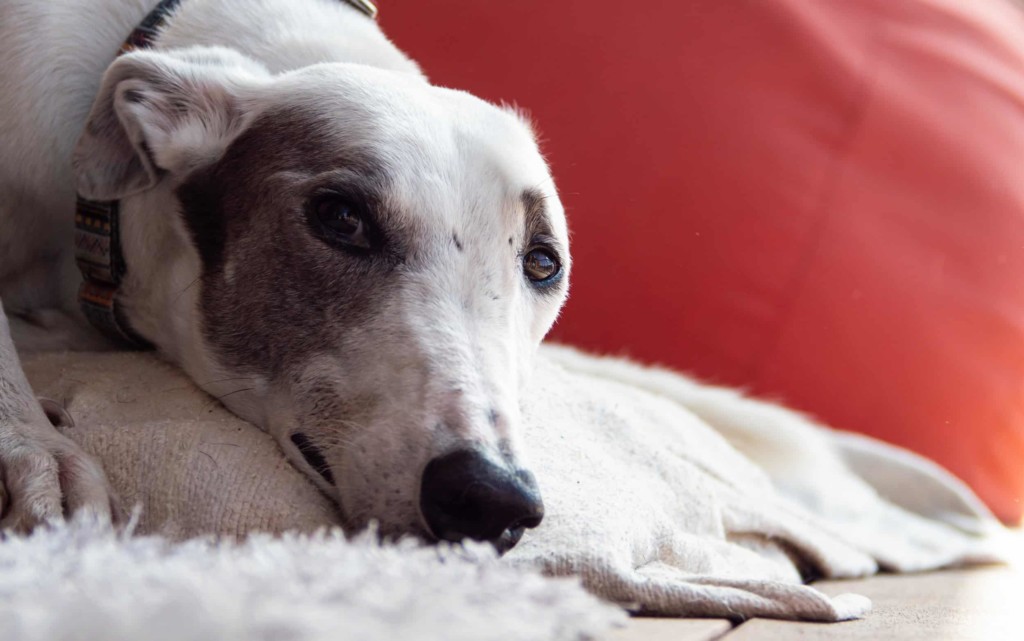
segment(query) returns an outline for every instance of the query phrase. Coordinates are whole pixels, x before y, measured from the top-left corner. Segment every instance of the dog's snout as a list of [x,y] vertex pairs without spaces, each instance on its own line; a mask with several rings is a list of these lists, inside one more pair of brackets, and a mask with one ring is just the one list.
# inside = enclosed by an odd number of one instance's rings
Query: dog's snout
[[479,451],[466,449],[456,451],[434,459],[428,463],[423,474],[420,498],[421,511],[431,532],[441,540],[459,541],[465,538],[491,542],[502,553],[514,546],[521,537],[525,529],[537,527],[543,518],[544,509],[539,490],[531,473],[521,470],[516,472],[492,461]]

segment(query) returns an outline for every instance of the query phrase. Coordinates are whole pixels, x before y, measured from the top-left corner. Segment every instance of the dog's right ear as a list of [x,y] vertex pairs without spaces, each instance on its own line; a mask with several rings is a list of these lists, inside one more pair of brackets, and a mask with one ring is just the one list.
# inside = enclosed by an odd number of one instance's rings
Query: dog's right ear
[[205,47],[168,52],[141,51],[127,54],[116,60],[105,73],[101,86],[73,155],[73,162],[79,195],[96,200],[114,200],[151,188],[166,174],[182,176],[219,158],[231,142],[251,120],[251,111],[240,98],[245,89],[266,80],[270,74],[257,63],[231,50]]

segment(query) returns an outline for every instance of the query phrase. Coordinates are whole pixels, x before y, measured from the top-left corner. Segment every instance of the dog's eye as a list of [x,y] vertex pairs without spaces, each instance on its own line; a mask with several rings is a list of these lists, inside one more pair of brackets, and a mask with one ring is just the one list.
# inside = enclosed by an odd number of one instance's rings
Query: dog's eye
[[523,258],[523,266],[524,272],[531,282],[542,284],[552,281],[561,272],[561,265],[553,253],[548,249],[541,247],[537,247],[529,251]]
[[353,247],[366,249],[370,247],[365,218],[358,206],[339,196],[332,195],[320,199],[314,205],[314,214],[322,229],[330,235],[332,239]]

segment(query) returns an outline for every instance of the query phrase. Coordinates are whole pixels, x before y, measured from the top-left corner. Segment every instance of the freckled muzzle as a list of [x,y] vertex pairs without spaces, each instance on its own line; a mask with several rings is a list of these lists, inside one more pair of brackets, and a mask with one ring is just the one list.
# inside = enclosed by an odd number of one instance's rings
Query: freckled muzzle
[[428,463],[423,473],[420,497],[420,509],[430,532],[440,540],[460,541],[466,538],[491,542],[500,553],[504,553],[516,545],[527,528],[535,528],[542,522],[544,507],[534,476],[526,470],[512,470],[493,462],[480,451],[467,449],[456,451],[434,459]]

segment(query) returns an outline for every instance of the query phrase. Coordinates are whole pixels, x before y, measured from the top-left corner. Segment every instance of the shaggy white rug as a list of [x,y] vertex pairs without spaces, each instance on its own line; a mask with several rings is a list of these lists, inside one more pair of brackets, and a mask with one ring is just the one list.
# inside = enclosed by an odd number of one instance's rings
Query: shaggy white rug
[[601,603],[584,591],[576,580],[547,578],[499,563],[488,547],[426,548],[410,541],[383,546],[367,535],[348,541],[336,531],[314,535],[252,536],[243,543],[208,538],[173,544],[159,537],[127,537],[81,520],[70,526],[38,531],[30,537],[8,537],[0,543],[0,640],[11,641],[365,641],[406,639],[420,641],[528,641],[592,639],[625,617],[621,610]]

